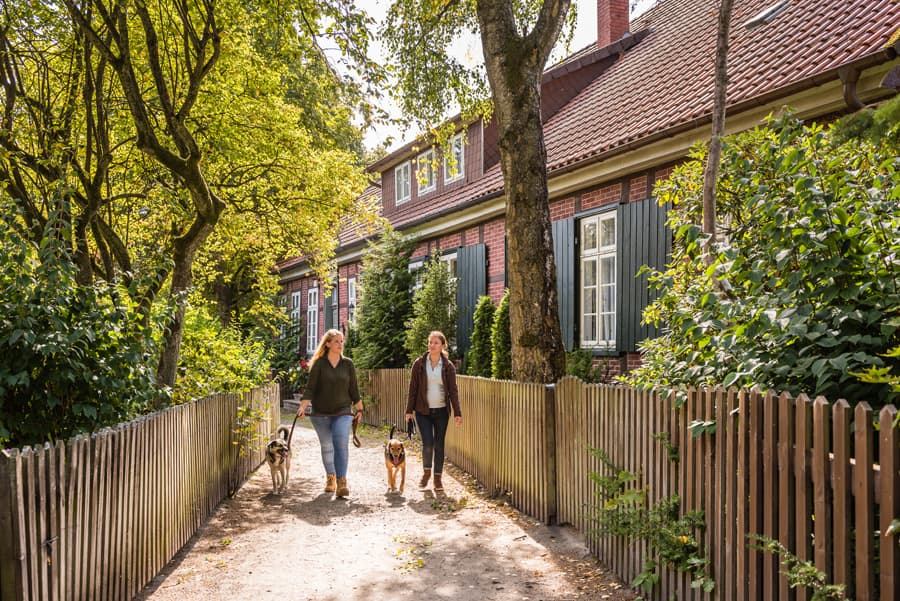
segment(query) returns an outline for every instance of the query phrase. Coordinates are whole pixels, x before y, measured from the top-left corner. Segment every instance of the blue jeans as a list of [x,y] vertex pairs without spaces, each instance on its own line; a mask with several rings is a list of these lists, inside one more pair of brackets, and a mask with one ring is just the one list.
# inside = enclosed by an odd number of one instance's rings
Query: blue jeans
[[422,440],[423,469],[433,469],[435,474],[442,474],[442,470],[444,461],[445,439],[450,417],[449,409],[445,407],[440,409],[431,409],[429,414],[415,413],[416,420]]
[[353,417],[349,415],[342,415],[338,416],[309,416],[319,439],[323,464],[326,474],[333,474],[338,478],[345,478],[347,474],[349,454],[349,440]]

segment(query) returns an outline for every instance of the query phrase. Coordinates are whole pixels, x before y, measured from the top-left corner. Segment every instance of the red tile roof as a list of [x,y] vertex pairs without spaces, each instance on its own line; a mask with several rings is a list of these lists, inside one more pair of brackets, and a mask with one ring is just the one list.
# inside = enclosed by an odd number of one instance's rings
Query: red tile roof
[[[633,48],[544,125],[550,172],[709,114],[712,108],[714,59],[719,0],[666,0],[632,22],[632,31],[650,27],[652,33]],[[812,77],[834,71],[841,66],[880,53],[900,22],[900,4],[894,0],[794,0],[787,11],[765,26],[748,32],[742,24],[773,4],[776,0],[736,0],[733,10],[728,61],[729,73],[728,103],[731,107],[794,85]]]

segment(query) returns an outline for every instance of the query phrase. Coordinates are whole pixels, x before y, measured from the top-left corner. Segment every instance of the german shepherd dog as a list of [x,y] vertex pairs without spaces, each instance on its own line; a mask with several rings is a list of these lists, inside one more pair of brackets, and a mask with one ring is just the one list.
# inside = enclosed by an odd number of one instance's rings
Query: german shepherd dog
[[289,435],[288,429],[284,426],[280,426],[277,431],[276,438],[271,441],[267,444],[265,457],[271,473],[273,488],[273,493],[277,494],[284,491],[287,487],[289,477],[290,469],[291,452],[288,439]]
[[398,490],[397,483],[397,476],[400,475],[399,492],[402,494],[404,490],[406,467],[406,462],[405,445],[393,435],[397,429],[395,425],[391,427],[389,439],[384,446],[385,464],[387,471],[388,484],[390,492],[394,492]]

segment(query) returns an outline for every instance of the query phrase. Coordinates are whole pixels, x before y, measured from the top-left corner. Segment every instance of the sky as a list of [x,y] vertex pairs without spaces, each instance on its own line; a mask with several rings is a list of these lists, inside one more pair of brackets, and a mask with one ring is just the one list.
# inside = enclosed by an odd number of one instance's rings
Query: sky
[[[569,48],[572,53],[596,41],[596,14],[597,0],[574,0],[572,5],[577,5],[577,22],[574,36]],[[389,142],[389,151],[398,148],[414,138],[416,132],[401,132],[388,127],[374,127],[367,132],[364,140],[366,147],[373,148]],[[482,57],[479,44],[476,39],[460,40],[459,47],[453,52],[459,57],[465,57],[474,61],[480,61]],[[383,19],[390,0],[361,0],[358,5],[363,7],[372,18],[379,22]],[[632,15],[633,18],[646,10],[655,0],[640,0]],[[563,58],[563,53],[557,48],[547,64],[551,64]],[[376,57],[380,55],[381,51],[376,42],[373,52]],[[386,107],[391,111],[393,107]]]

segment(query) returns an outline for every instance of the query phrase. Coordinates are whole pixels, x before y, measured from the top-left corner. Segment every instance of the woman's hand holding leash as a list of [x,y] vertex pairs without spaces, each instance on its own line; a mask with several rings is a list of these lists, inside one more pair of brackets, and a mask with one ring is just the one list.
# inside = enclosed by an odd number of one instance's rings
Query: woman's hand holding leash
[[306,410],[310,403],[309,399],[302,399],[297,413],[297,417],[301,418],[305,417]]

